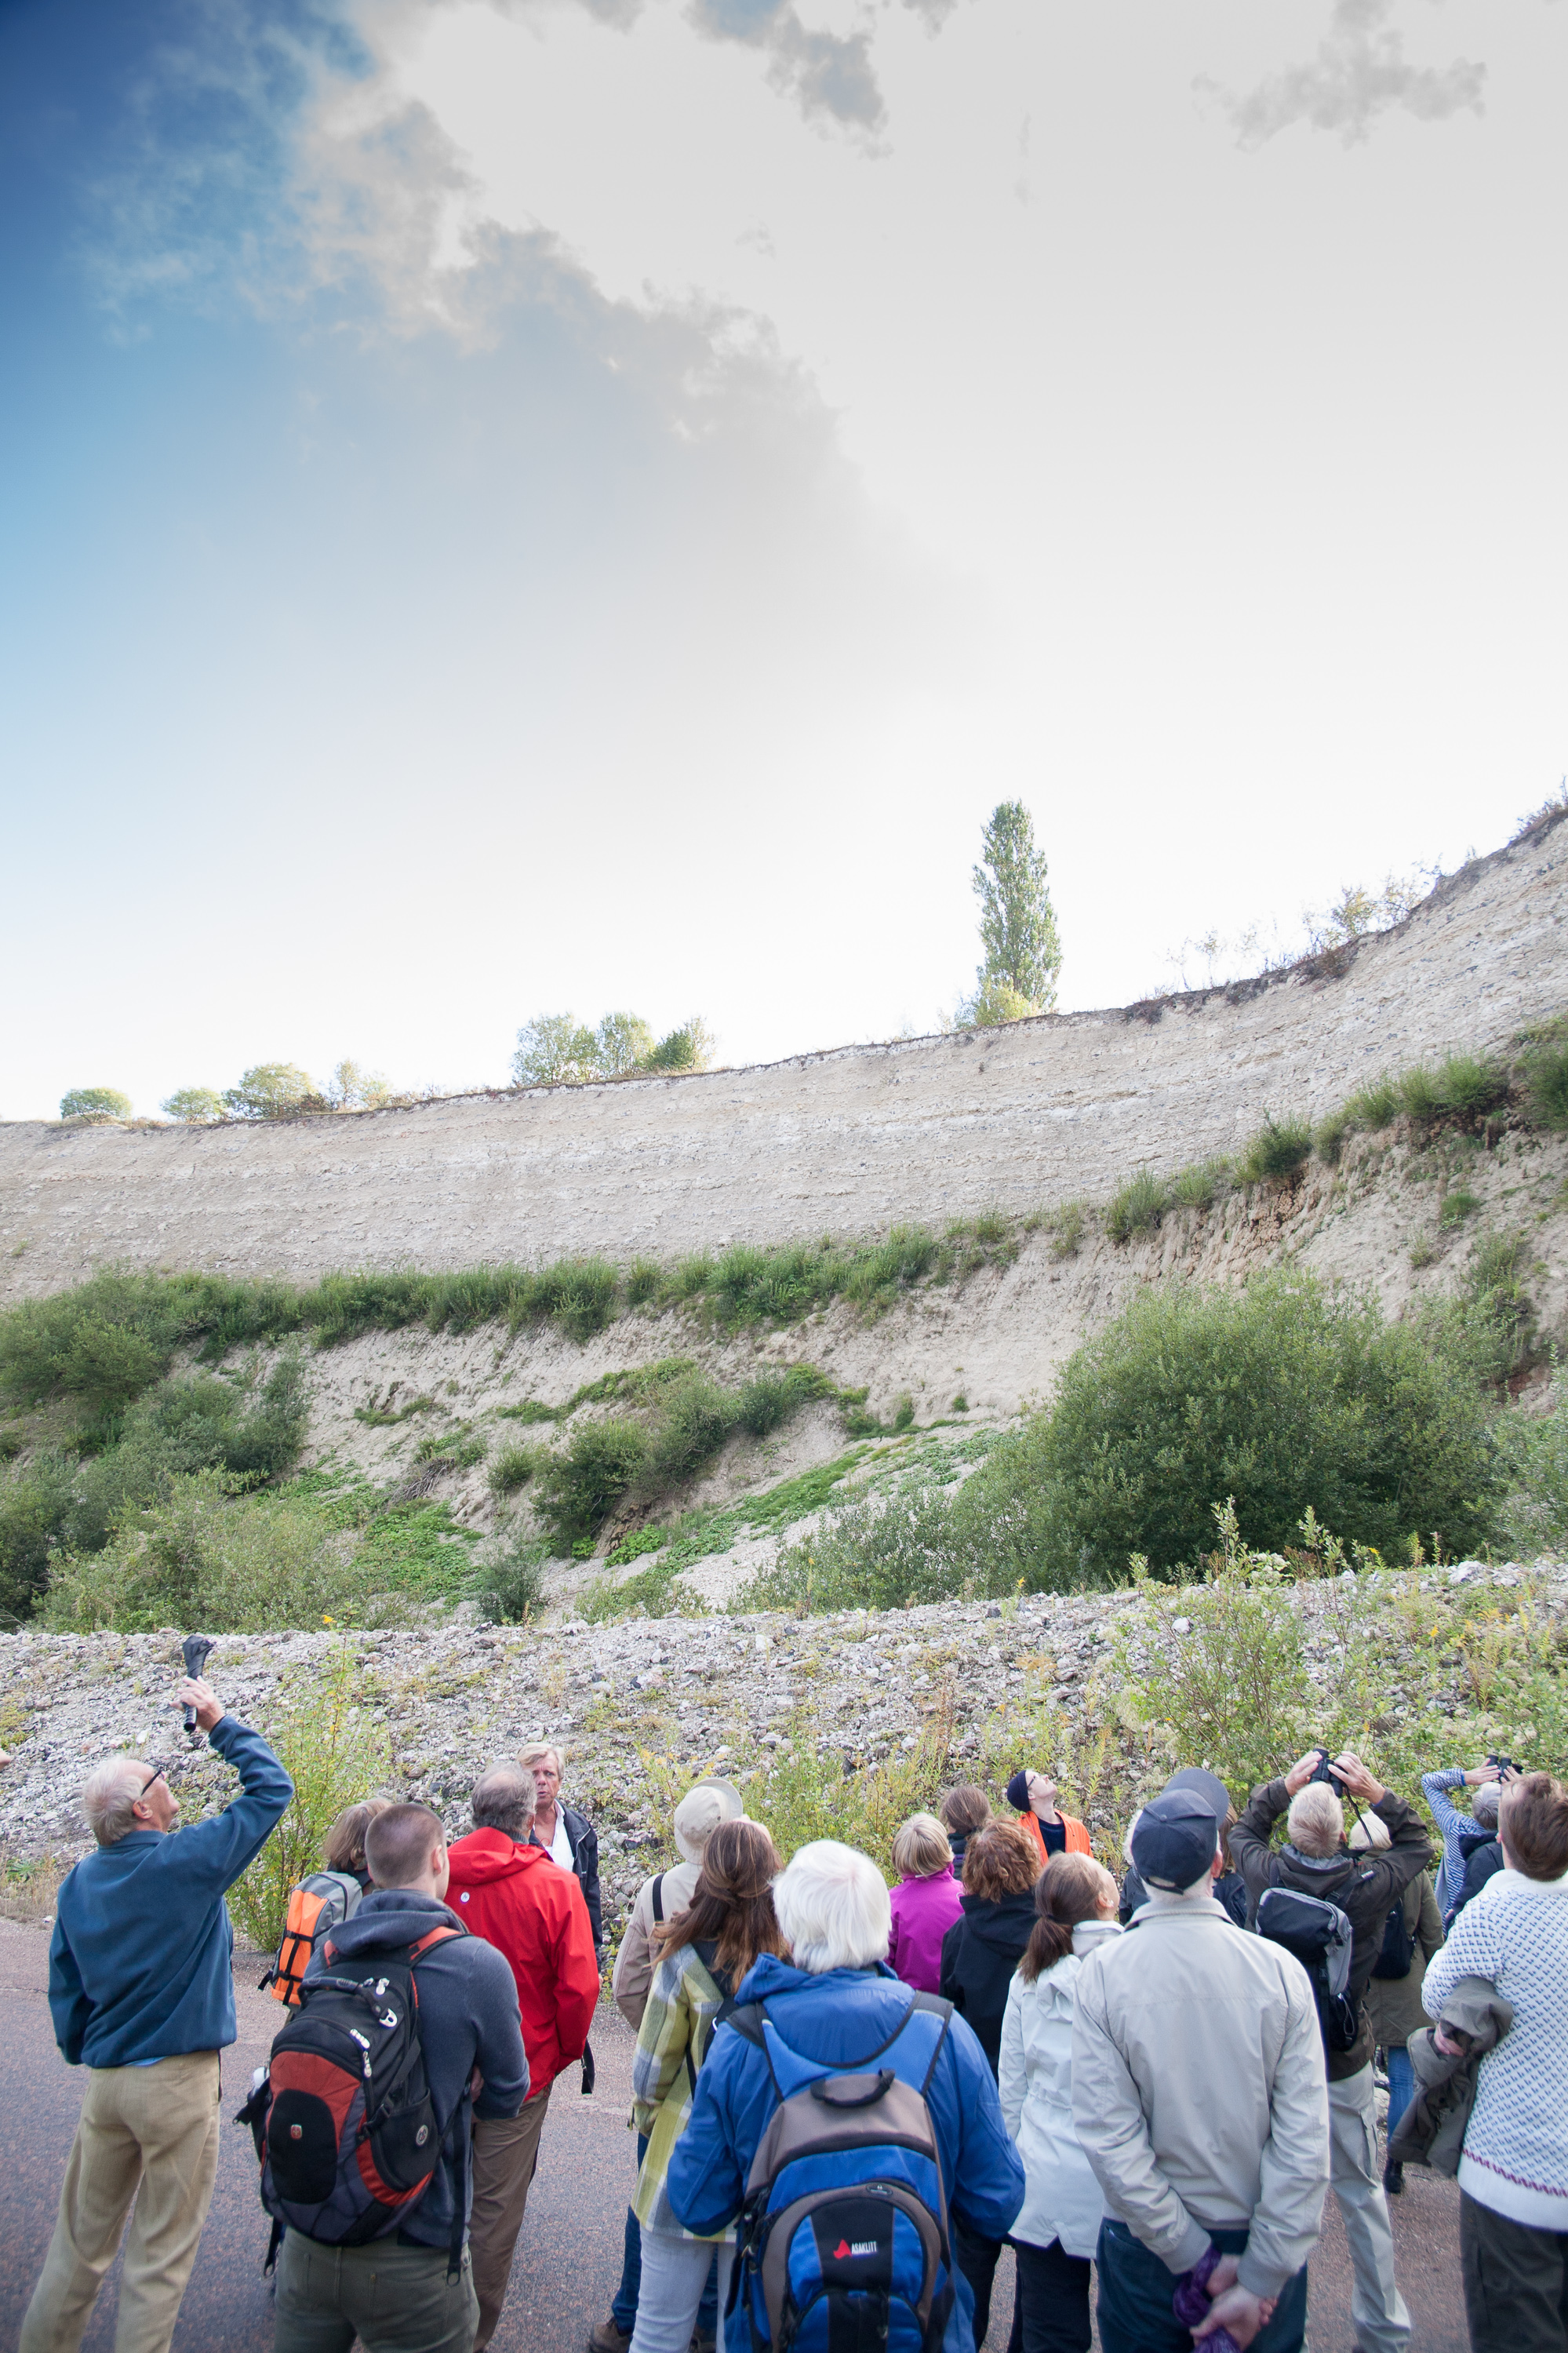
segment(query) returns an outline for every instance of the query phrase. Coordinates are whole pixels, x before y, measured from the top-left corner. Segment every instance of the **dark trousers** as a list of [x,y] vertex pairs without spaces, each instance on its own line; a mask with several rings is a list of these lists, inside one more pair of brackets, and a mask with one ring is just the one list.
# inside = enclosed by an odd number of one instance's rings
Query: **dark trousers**
[[[989,2327],[994,2274],[1005,2241],[985,2239],[971,2232],[957,2216],[952,2218],[952,2246],[959,2266],[970,2286],[974,2299],[973,2335],[976,2350],[984,2347]],[[1021,2353],[1022,2337],[1021,2306],[1016,2287],[1013,2320],[1007,2353]]]
[[1489,2209],[1461,2191],[1461,2253],[1466,2307],[1472,2353],[1563,2353],[1568,2345],[1568,2234],[1521,2224]]
[[[1122,2224],[1108,2218],[1101,2226],[1097,2253],[1099,2289],[1097,2315],[1102,2353],[1194,2353],[1193,2333],[1174,2316],[1172,2301],[1178,2278]],[[1273,2320],[1253,2340],[1252,2353],[1303,2353],[1307,2311],[1307,2274],[1305,2265],[1281,2291]],[[1247,2232],[1216,2230],[1210,2233],[1215,2245],[1224,2253],[1241,2254],[1247,2242]]]
[[1015,2240],[1022,2331],[1022,2353],[1089,2353],[1092,2338],[1089,2305],[1091,2262],[1069,2255],[1057,2241],[1045,2247]]
[[[641,2231],[634,2210],[628,2207],[625,2222],[622,2276],[612,2303],[611,2317],[621,2333],[629,2337],[634,2330],[641,2275]],[[696,2321],[696,2333],[704,2337],[716,2337],[718,2309],[716,2258],[702,2293]],[[647,2136],[637,2136],[637,2154],[639,2171],[647,2146]]]

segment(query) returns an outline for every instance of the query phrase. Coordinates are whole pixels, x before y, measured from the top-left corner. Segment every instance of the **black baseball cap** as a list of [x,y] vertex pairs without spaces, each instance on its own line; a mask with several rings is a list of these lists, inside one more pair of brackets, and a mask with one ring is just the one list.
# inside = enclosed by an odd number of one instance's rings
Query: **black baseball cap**
[[1216,1776],[1202,1767],[1184,1767],[1173,1774],[1164,1786],[1165,1794],[1181,1789],[1190,1791],[1203,1798],[1212,1808],[1219,1823],[1223,1826],[1233,1804],[1229,1791]]
[[1131,1841],[1131,1861],[1145,1886],[1166,1892],[1184,1891],[1202,1878],[1216,1853],[1220,1818],[1207,1799],[1192,1788],[1171,1788],[1147,1802],[1137,1820]]

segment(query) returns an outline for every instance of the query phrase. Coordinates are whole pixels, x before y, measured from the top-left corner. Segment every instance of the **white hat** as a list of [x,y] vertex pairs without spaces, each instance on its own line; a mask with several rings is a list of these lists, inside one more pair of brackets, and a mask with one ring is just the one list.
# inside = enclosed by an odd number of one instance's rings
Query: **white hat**
[[674,1831],[677,1846],[686,1862],[700,1862],[709,1834],[721,1820],[740,1819],[745,1811],[741,1795],[731,1783],[715,1776],[700,1780],[682,1799],[674,1811]]

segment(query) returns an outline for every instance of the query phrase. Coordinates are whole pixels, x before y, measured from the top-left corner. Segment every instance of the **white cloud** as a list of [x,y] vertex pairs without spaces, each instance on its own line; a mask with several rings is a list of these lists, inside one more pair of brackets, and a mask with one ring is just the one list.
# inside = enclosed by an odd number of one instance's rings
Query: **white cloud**
[[1347,146],[1366,140],[1379,117],[1396,108],[1425,122],[1444,120],[1462,111],[1482,111],[1487,67],[1460,58],[1441,68],[1415,66],[1405,55],[1404,35],[1391,25],[1394,0],[1335,0],[1330,32],[1312,60],[1272,72],[1243,96],[1226,90],[1209,76],[1197,77],[1194,88],[1215,103],[1230,121],[1243,148],[1256,148],[1297,123],[1339,133]]

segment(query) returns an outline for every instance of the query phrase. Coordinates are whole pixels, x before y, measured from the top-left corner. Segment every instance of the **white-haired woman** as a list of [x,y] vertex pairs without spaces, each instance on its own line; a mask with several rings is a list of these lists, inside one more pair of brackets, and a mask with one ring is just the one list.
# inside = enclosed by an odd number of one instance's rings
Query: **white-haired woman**
[[[900,1983],[885,1963],[891,1921],[888,1889],[870,1859],[833,1841],[803,1846],[773,1886],[775,1912],[794,1958],[762,1957],[736,1990],[739,2003],[757,2004],[798,2064],[826,2073],[901,2066],[901,2029],[937,2043],[923,2082],[949,2209],[956,2220],[989,2239],[1005,2237],[1023,2200],[1025,2173],[1005,2126],[992,2073],[973,2034],[956,2015],[940,2035],[912,2014],[926,2000]],[[740,2211],[752,2162],[779,2099],[767,2052],[742,2034],[721,2029],[699,2076],[690,2117],[671,2158],[665,2185],[672,2211],[687,2231],[709,2235],[723,2228]],[[962,2274],[955,2274],[952,2306],[942,2342],[944,2353],[973,2353],[972,2296]]]
[[537,1805],[530,1842],[546,1847],[555,1862],[579,1878],[587,1909],[596,1954],[603,1951],[603,1937],[596,1833],[584,1813],[560,1801],[563,1772],[563,1752],[554,1744],[536,1743],[521,1748],[517,1762],[534,1776]]

